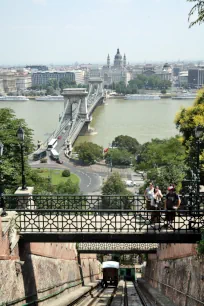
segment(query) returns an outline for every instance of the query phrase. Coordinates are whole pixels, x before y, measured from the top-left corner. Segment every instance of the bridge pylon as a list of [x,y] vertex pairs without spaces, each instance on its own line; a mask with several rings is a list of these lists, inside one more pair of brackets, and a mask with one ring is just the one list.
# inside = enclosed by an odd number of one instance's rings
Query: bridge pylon
[[65,120],[69,119],[73,121],[74,120],[76,116],[80,116],[82,118],[86,119],[87,117],[88,112],[87,107],[87,101],[86,96],[87,98],[88,93],[85,88],[66,88],[68,89],[64,89],[62,94],[64,97],[64,109],[66,109],[66,111],[64,115],[64,120]]
[[94,89],[94,87],[96,87],[98,92],[98,94],[102,94],[103,92],[103,80],[101,78],[97,77],[92,77],[91,79],[90,77],[88,81],[89,85],[89,94],[92,94]]

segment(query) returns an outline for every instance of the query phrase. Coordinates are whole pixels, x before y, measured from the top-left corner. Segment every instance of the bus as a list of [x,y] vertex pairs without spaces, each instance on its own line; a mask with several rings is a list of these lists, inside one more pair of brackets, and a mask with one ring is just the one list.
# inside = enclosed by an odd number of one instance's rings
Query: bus
[[41,159],[45,157],[46,157],[47,154],[46,149],[43,149],[39,148],[38,150],[33,153],[33,160],[36,161]]
[[50,154],[50,155],[53,160],[58,160],[59,158],[59,154],[55,149],[51,149]]
[[48,144],[47,150],[50,150],[56,147],[57,145],[57,139],[51,139],[49,143]]

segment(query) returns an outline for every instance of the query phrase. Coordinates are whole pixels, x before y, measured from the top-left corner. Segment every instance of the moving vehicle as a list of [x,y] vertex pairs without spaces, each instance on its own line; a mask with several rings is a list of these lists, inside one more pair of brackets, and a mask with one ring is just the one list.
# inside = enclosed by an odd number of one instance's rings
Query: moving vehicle
[[118,285],[119,273],[119,262],[113,261],[107,261],[102,263],[103,273],[102,287],[103,286],[108,287],[108,285],[116,286]]
[[158,95],[155,95],[151,94],[153,95],[139,94],[129,94],[125,96],[124,99],[129,100],[159,100],[162,98]]
[[61,164],[63,164],[63,160],[62,162],[59,158],[58,160],[57,158],[56,163]]
[[125,183],[126,186],[128,187],[132,187],[136,186],[136,183],[134,181],[130,180],[126,180]]
[[56,147],[57,145],[57,139],[51,139],[49,143],[48,144],[47,150],[50,150]]
[[38,150],[33,153],[33,160],[36,161],[41,159],[45,157],[46,157],[47,154],[46,149],[43,149],[39,148]]
[[55,149],[51,149],[50,153],[50,157],[54,160],[57,160],[55,161],[59,160],[59,154]]
[[49,96],[44,96],[36,97],[35,100],[38,101],[64,101],[64,97],[59,95],[60,96],[53,96],[47,95]]
[[27,97],[23,96],[0,96],[0,101],[28,101],[29,99]]

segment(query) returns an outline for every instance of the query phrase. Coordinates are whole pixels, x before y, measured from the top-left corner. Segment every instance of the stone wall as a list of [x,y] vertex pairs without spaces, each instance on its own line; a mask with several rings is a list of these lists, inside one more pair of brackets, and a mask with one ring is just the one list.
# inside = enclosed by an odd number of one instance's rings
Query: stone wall
[[200,301],[204,302],[204,259],[197,256],[195,245],[189,244],[171,244],[165,245],[161,245],[157,253],[156,254],[149,255],[145,272],[145,279],[155,288],[167,296],[178,306],[199,306],[204,305],[198,302]]
[[[39,299],[55,293],[61,291],[60,295],[64,295],[82,286],[80,272],[78,262],[73,260],[65,260],[27,254],[24,258],[25,261],[7,260],[0,260],[0,306],[2,302],[12,301],[28,296],[28,297],[15,305],[21,305],[26,302],[30,302],[34,299]],[[82,268],[85,284],[86,284],[99,278],[99,265],[96,259],[90,258],[87,257],[82,259]],[[50,299],[38,304],[40,305],[49,305]],[[63,289],[67,288],[71,287],[63,291]],[[57,298],[58,296],[51,298]]]
[[[99,278],[100,266],[95,254],[85,254],[81,255],[81,265],[79,265],[77,252],[75,243],[18,243],[17,238],[19,238],[13,230],[12,221],[4,219],[4,227],[1,226],[1,216],[0,218],[0,304],[17,300],[14,305],[19,305],[37,299],[53,295],[52,300],[58,297],[57,292],[62,296],[82,286],[82,279],[86,284]],[[51,298],[43,302],[39,302],[38,305],[49,305]],[[81,276],[83,274],[83,280]]]

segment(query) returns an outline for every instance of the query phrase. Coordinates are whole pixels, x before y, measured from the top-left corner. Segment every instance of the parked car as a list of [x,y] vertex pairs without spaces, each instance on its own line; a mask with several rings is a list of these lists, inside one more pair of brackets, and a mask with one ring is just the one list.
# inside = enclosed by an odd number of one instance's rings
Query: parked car
[[59,141],[61,138],[62,140],[62,136],[58,136]]

